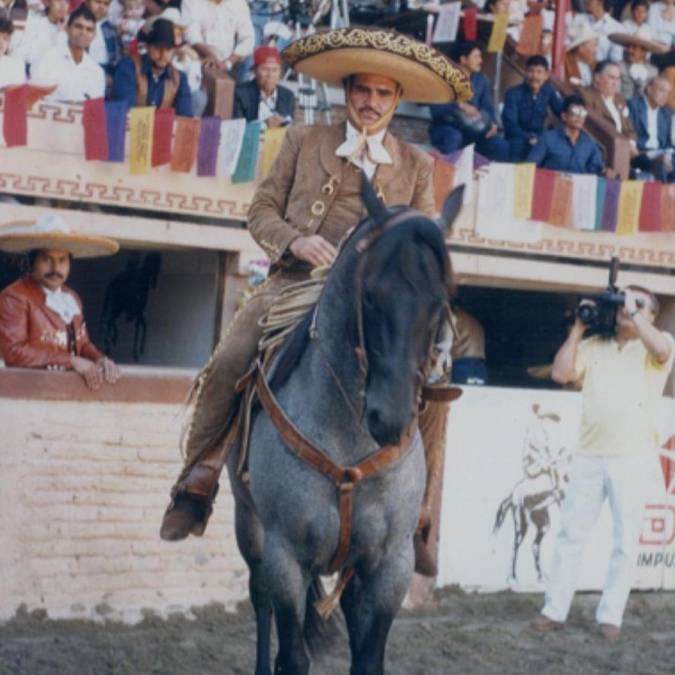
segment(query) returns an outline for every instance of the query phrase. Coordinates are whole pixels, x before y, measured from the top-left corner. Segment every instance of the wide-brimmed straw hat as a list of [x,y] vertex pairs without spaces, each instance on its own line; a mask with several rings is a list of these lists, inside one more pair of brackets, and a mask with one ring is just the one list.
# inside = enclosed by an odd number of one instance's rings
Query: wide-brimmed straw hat
[[439,51],[423,43],[394,31],[371,28],[345,28],[318,32],[291,43],[282,53],[285,62],[296,70],[320,81],[339,85],[348,77],[355,74],[375,74],[396,80],[402,87],[402,99],[422,103],[443,103],[456,100],[462,102],[471,99],[472,91],[468,76]]
[[119,244],[114,240],[102,236],[73,232],[68,224],[59,216],[55,214],[44,214],[35,221],[16,221],[0,226],[0,251],[15,253],[25,253],[31,250],[40,249],[62,250],[70,252],[76,258],[94,257],[111,255],[119,251]]
[[596,40],[600,37],[588,24],[583,24],[581,28],[574,32],[569,33],[570,42],[566,48],[566,51],[570,51],[584,43],[592,40]]
[[641,47],[650,53],[661,54],[668,52],[670,47],[651,38],[652,34],[648,27],[641,26],[634,34],[626,33],[616,33],[609,35],[609,39],[613,42],[622,46],[626,47],[630,45]]

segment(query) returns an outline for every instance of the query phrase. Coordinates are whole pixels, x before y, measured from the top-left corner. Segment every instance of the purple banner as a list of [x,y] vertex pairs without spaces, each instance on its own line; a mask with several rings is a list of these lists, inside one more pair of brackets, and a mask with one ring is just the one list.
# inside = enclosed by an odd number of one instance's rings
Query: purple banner
[[609,179],[605,181],[604,206],[602,213],[602,217],[601,230],[615,233],[618,219],[618,206],[621,187],[621,181]]
[[222,120],[218,117],[208,117],[202,119],[197,158],[197,175],[201,177],[212,177],[216,176],[216,171],[218,150],[220,142],[220,133]]
[[115,162],[124,162],[124,149],[128,106],[127,102],[123,101],[105,102],[105,109],[107,125],[108,151],[108,161]]

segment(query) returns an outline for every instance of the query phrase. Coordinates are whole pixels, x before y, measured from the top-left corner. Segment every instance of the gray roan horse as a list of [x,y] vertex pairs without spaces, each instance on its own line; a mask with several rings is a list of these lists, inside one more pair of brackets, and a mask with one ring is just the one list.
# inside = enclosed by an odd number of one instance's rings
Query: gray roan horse
[[[316,307],[290,335],[266,378],[281,408],[294,425],[339,467],[354,467],[384,446],[398,445],[416,416],[421,382],[420,375],[447,304],[450,266],[441,225],[413,209],[386,209],[365,179],[362,194],[369,215],[346,240],[328,277]],[[237,544],[250,569],[250,595],[257,621],[257,675],[269,675],[271,620],[275,617],[279,646],[274,672],[278,675],[303,675],[310,671],[308,652],[318,655],[334,638],[334,622],[323,622],[313,603],[323,595],[319,575],[328,574],[338,546],[340,523],[337,485],[290,451],[268,415],[257,409],[251,423],[249,469],[250,483],[245,487],[237,474],[237,453],[230,453],[228,467],[236,505]],[[397,460],[354,486],[351,538],[344,566],[355,571],[339,600],[347,623],[353,675],[383,673],[386,638],[413,575],[413,539],[424,490],[426,464],[418,432],[407,451]],[[441,221],[451,223],[461,206],[462,190],[458,188],[446,201]]]

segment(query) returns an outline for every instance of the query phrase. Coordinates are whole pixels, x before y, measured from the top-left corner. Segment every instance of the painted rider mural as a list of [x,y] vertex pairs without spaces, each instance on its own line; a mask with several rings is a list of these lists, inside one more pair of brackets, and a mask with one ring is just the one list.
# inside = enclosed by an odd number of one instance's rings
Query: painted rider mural
[[[195,408],[185,438],[185,465],[172,491],[172,500],[162,522],[161,535],[164,540],[180,540],[191,534],[202,535],[211,510],[220,474],[208,460],[217,452],[226,431],[235,398],[235,384],[252,364],[262,332],[258,322],[279,292],[290,284],[309,278],[311,269],[333,263],[339,241],[367,215],[359,193],[364,172],[387,205],[409,205],[428,215],[435,215],[431,158],[395,137],[388,129],[400,100],[435,103],[469,99],[471,91],[467,78],[439,52],[408,37],[384,30],[349,28],[314,34],[292,44],[283,54],[287,63],[311,78],[344,86],[348,120],[329,126],[292,127],[288,131],[278,158],[266,178],[259,184],[249,212],[248,229],[271,259],[271,275],[236,315],[198,379]],[[448,403],[429,403],[419,421],[427,462],[427,486],[415,547],[417,572],[435,575],[435,563],[424,543],[429,528],[431,507],[441,475]]]

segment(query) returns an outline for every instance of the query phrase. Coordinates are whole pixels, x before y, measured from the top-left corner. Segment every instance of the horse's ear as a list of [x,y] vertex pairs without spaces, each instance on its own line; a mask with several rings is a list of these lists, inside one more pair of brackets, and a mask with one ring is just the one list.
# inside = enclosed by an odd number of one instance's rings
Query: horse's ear
[[452,226],[462,207],[465,185],[463,184],[457,187],[448,195],[443,206],[439,222],[441,228],[447,235],[451,231]]
[[370,217],[376,225],[382,225],[389,218],[390,213],[383,201],[377,195],[365,172],[362,172],[362,179],[361,196]]

